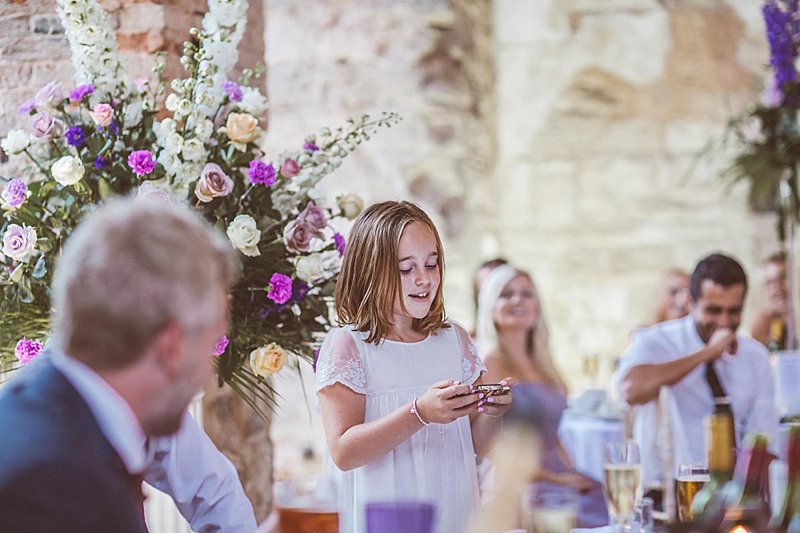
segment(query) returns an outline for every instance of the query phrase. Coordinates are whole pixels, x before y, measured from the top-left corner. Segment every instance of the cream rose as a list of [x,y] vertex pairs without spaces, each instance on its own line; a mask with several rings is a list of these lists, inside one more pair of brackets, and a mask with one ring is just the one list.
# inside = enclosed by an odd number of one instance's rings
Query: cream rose
[[233,143],[245,144],[256,141],[261,137],[261,132],[258,126],[258,120],[249,114],[243,113],[229,113],[226,125],[226,131],[228,136]]
[[364,208],[364,200],[355,194],[345,194],[338,197],[337,200],[338,205],[341,210],[343,215],[349,220],[354,220],[361,212]]
[[252,257],[259,256],[260,252],[257,246],[261,237],[261,233],[256,224],[256,222],[250,215],[240,214],[235,217],[228,227],[226,232],[229,239],[233,246],[239,250],[245,255]]
[[10,155],[17,155],[23,152],[30,144],[30,137],[24,130],[18,129],[11,129],[0,145],[5,152]]
[[64,186],[73,185],[82,179],[85,169],[82,163],[78,158],[71,156],[63,156],[54,163],[50,168],[53,178],[60,184]]
[[250,366],[254,374],[263,378],[268,378],[279,371],[284,365],[286,358],[286,352],[279,346],[275,342],[252,351],[250,355]]
[[298,258],[295,264],[296,273],[296,277],[308,283],[312,283],[321,278],[325,275],[325,271],[322,254],[318,253],[314,253]]

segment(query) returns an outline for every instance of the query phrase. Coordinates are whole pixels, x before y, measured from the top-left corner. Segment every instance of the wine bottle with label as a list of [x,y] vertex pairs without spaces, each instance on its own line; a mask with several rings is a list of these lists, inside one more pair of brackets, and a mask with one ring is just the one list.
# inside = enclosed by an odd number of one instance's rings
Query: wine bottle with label
[[792,522],[799,526],[800,518],[800,425],[793,425],[789,427],[788,438],[787,467],[787,483],[783,501],[777,512],[770,521],[770,529],[774,531],[785,532],[789,530]]
[[702,525],[704,530],[716,530],[723,520],[725,504],[721,489],[732,479],[735,461],[735,445],[732,413],[729,403],[718,401],[712,414],[705,419],[706,433],[706,445],[710,480],[696,493],[691,506],[691,513]]

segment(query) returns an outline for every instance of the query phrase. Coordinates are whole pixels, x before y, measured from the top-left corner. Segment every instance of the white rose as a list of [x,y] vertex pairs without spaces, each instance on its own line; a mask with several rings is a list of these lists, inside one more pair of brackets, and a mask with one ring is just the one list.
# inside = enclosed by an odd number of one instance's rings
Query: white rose
[[242,110],[252,115],[257,116],[261,115],[267,108],[267,100],[257,89],[249,87],[242,87],[243,96],[242,101],[238,103],[237,107]]
[[298,278],[308,283],[312,283],[323,277],[325,273],[322,254],[318,253],[316,253],[302,256],[297,259],[295,264],[296,274]]
[[50,168],[53,178],[60,184],[64,186],[73,185],[82,179],[85,169],[82,163],[78,158],[71,156],[64,156],[57,160]]
[[16,155],[21,153],[30,145],[30,139],[28,135],[24,130],[18,129],[14,129],[9,131],[7,135],[0,144],[3,150],[10,155]]
[[324,273],[326,277],[330,277],[341,270],[341,257],[338,251],[334,250],[333,251],[329,251],[321,253]]
[[235,218],[228,227],[226,233],[233,246],[239,250],[244,254],[251,257],[259,256],[260,252],[257,246],[261,238],[261,231],[257,228],[256,221],[249,215],[239,214]]
[[198,138],[193,138],[185,141],[181,150],[184,160],[193,161],[198,161],[202,159],[206,156],[206,152],[204,144]]

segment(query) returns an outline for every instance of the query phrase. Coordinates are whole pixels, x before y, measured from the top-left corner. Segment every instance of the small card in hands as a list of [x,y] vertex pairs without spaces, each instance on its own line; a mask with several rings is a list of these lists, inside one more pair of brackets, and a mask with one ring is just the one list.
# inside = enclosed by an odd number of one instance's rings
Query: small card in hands
[[472,386],[474,391],[454,396],[456,397],[465,396],[471,394],[477,394],[481,393],[485,395],[484,397],[504,395],[510,391],[510,387],[499,384],[481,384]]

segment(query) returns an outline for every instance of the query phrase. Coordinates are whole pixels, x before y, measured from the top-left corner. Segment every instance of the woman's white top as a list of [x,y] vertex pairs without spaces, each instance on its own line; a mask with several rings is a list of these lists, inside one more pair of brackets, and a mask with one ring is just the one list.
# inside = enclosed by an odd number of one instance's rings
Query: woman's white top
[[[365,505],[370,502],[422,500],[434,503],[436,507],[435,533],[463,533],[479,504],[478,481],[469,417],[464,416],[449,424],[429,423],[380,459],[351,471],[341,472],[329,461],[339,480],[340,532],[366,533]],[[460,325],[449,321],[448,326],[420,341],[411,343],[383,340],[377,345],[365,342],[368,333],[356,332],[349,326],[330,331],[321,348],[317,365],[317,391],[338,382],[366,397],[365,422],[378,419],[396,411],[420,396],[434,384],[444,380],[459,380],[463,383],[474,383],[485,368],[466,332]]]

